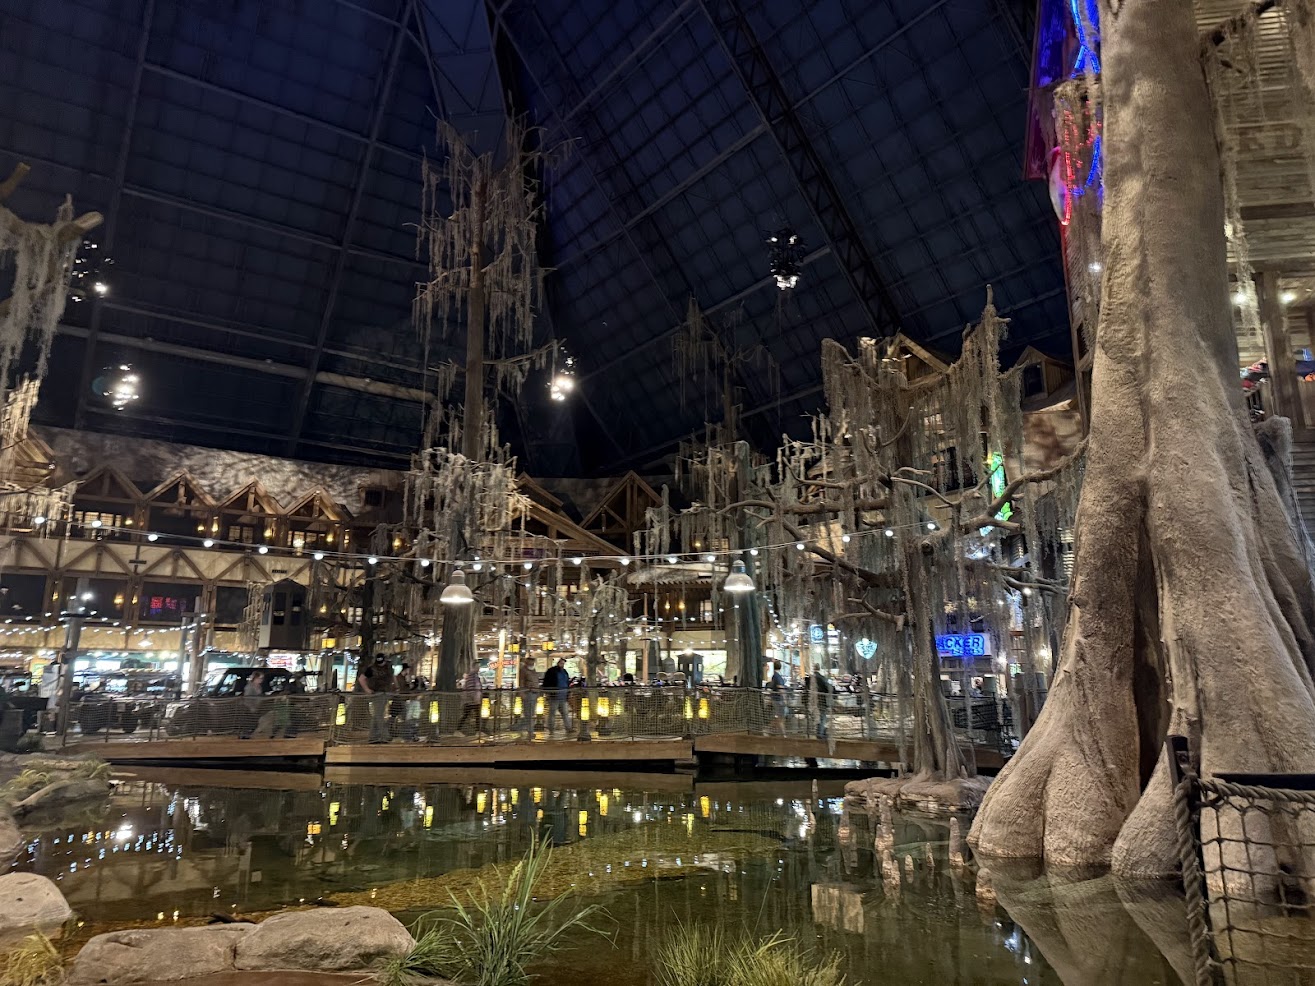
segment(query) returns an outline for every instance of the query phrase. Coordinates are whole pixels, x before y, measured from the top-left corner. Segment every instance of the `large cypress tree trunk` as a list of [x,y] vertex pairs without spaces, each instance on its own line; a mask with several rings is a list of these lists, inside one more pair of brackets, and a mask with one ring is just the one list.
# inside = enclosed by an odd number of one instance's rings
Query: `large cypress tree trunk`
[[[1189,735],[1206,771],[1315,771],[1315,696],[1311,676],[1315,595],[1301,522],[1286,509],[1243,406],[1227,278],[1220,166],[1192,8],[1185,0],[1101,0],[1105,172],[1103,305],[1094,358],[1089,454],[1077,521],[1074,580],[1061,660],[1046,706],[1018,753],[988,792],[970,838],[984,856],[1043,856],[1049,864],[1109,864],[1127,876],[1165,876],[1178,868],[1170,789],[1161,747],[1169,729]],[[1255,869],[1293,861],[1254,859]],[[1249,839],[1264,839],[1252,818]]]

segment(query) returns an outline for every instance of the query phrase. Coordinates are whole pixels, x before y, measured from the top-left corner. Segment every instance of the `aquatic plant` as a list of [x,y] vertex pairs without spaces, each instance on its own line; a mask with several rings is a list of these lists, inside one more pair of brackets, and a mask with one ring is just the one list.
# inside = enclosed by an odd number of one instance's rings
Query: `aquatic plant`
[[0,986],[51,986],[62,981],[65,962],[64,958],[48,937],[39,932],[33,932],[0,958]]
[[[590,837],[575,843],[554,848],[538,878],[535,892],[540,900],[566,894],[593,896],[661,880],[682,878],[706,871],[707,865],[699,860],[714,858],[723,862],[767,854],[779,849],[780,841],[757,833],[716,831],[655,822]],[[466,905],[474,900],[485,882],[501,882],[505,868],[490,864],[474,870],[464,868],[435,876],[392,882],[368,890],[339,892],[326,896],[331,903],[341,906],[356,905],[382,907],[394,912],[423,910],[439,905],[451,898]]]
[[731,937],[720,924],[712,927],[680,924],[671,938],[658,947],[656,977],[658,986],[845,986],[838,955],[815,956],[778,932],[765,938],[745,940],[730,946]]
[[77,761],[35,757],[28,760],[23,771],[0,787],[0,801],[14,804],[32,795],[55,781],[83,779],[108,779],[112,768],[107,762],[96,760]]
[[596,920],[607,915],[600,905],[568,906],[569,890],[536,903],[542,878],[549,865],[553,852],[547,840],[535,843],[496,886],[480,883],[467,904],[452,896],[451,912],[432,912],[422,917],[413,928],[417,945],[406,955],[392,960],[382,973],[385,986],[405,986],[441,976],[460,986],[522,986],[530,980],[529,966],[564,947],[569,932],[605,935]]

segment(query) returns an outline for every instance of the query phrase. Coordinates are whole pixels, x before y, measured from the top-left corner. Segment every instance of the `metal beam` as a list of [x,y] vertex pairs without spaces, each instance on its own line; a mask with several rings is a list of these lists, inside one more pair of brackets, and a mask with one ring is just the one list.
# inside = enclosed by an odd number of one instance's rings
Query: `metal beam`
[[157,75],[230,97],[236,100],[260,107],[274,113],[338,135],[359,143],[369,144],[374,143],[376,147],[416,163],[423,162],[423,155],[397,146],[381,142],[372,142],[369,135],[363,135],[354,131],[246,93],[210,82],[157,63],[147,62],[143,65],[145,70]]
[[[153,308],[109,298],[104,304],[107,309],[180,324],[299,349],[311,350],[315,347],[312,342],[279,334],[267,328],[246,323],[239,324],[203,319],[190,314],[167,309]],[[442,365],[425,367],[416,361],[401,362],[381,355],[378,351],[335,348],[325,346],[323,353],[344,359],[361,361],[417,375],[423,378],[428,372],[440,370]],[[445,362],[459,362],[461,351],[449,344],[434,340],[430,346],[431,356],[445,357]],[[214,351],[185,346],[199,356]]]
[[900,315],[856,224],[775,70],[771,60],[756,37],[749,22],[736,0],[700,0],[700,4],[713,29],[718,41],[753,105],[770,131],[807,207],[835,256],[874,333],[883,337],[900,329]]
[[[139,35],[135,66],[114,175],[112,193],[106,210],[107,216],[102,240],[100,244],[102,257],[111,257],[117,230],[126,175],[154,15],[155,0],[144,0],[141,30]],[[85,347],[76,400],[74,419],[75,427],[82,427],[90,388],[95,369],[96,342],[104,309],[103,298],[94,295],[91,300],[90,327]]]
[[[308,372],[305,367],[202,349],[191,346],[113,333],[100,332],[100,341],[140,351],[151,352],[214,363],[265,374],[303,380],[307,378]],[[387,397],[408,402],[426,404],[436,399],[422,389],[387,382],[319,370],[315,375],[315,383],[351,391]],[[77,338],[87,338],[91,330],[61,323],[57,327],[59,334]]]
[[[122,191],[125,196],[166,205],[209,217],[266,232],[328,250],[341,250],[341,241],[274,222],[133,185],[126,185]],[[384,263],[404,265],[415,268],[425,268],[424,264],[409,256],[391,254],[363,247],[349,247],[348,252],[352,255],[377,260]]]
[[[346,219],[330,285],[307,375],[297,402],[286,446],[286,454],[293,457],[303,427],[316,377],[336,305],[339,291],[357,221],[366,183],[378,143],[379,135],[392,91],[398,63],[406,36],[404,28],[399,26],[394,35],[370,128],[369,138],[358,167],[352,199]],[[409,0],[401,19],[403,24],[416,13],[416,0]]]
[[[623,234],[623,230],[671,201],[714,170],[731,157],[768,132],[768,123],[760,122],[736,141],[649,204],[639,213],[627,220],[623,227],[614,229],[604,236],[559,262],[558,269],[565,269]],[[947,4],[950,0],[937,0],[912,18],[874,44],[793,103],[794,110],[802,109],[823,92],[896,41],[929,15]]]
[[[656,344],[671,337],[679,332],[684,323],[683,319],[675,325],[661,333],[631,346],[624,352],[610,360],[596,367],[581,377],[581,384],[585,383]],[[704,315],[711,315],[734,306],[747,297],[768,286],[775,287],[774,277],[769,275],[703,310]],[[831,252],[828,247],[822,247],[811,252],[800,261],[802,266],[810,265]]]

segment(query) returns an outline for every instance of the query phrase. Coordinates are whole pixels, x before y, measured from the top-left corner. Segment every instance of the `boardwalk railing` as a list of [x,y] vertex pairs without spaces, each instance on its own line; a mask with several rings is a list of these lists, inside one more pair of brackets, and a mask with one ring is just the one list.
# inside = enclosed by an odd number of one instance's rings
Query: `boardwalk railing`
[[[71,738],[111,742],[212,737],[267,739],[314,735],[336,744],[401,742],[478,744],[581,739],[639,740],[685,738],[728,733],[834,740],[878,741],[898,748],[912,743],[912,701],[895,696],[723,687],[693,689],[639,686],[565,690],[486,689],[478,691],[286,695],[169,701],[84,700],[73,706]],[[1012,753],[1012,720],[1007,704],[996,699],[974,699],[971,711],[956,702],[955,730],[962,744]]]
[[1175,820],[1194,963],[1194,986],[1308,984],[1315,981],[1315,774],[1219,775],[1201,777],[1184,738],[1173,736],[1167,743],[1174,791]]

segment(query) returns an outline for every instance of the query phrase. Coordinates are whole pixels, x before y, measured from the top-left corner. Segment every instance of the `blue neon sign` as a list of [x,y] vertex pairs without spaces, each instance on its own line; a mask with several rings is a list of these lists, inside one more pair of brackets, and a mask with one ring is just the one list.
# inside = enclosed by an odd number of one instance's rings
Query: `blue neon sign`
[[962,659],[968,657],[982,657],[990,655],[990,646],[989,637],[984,634],[948,634],[936,636],[935,640],[938,656]]

